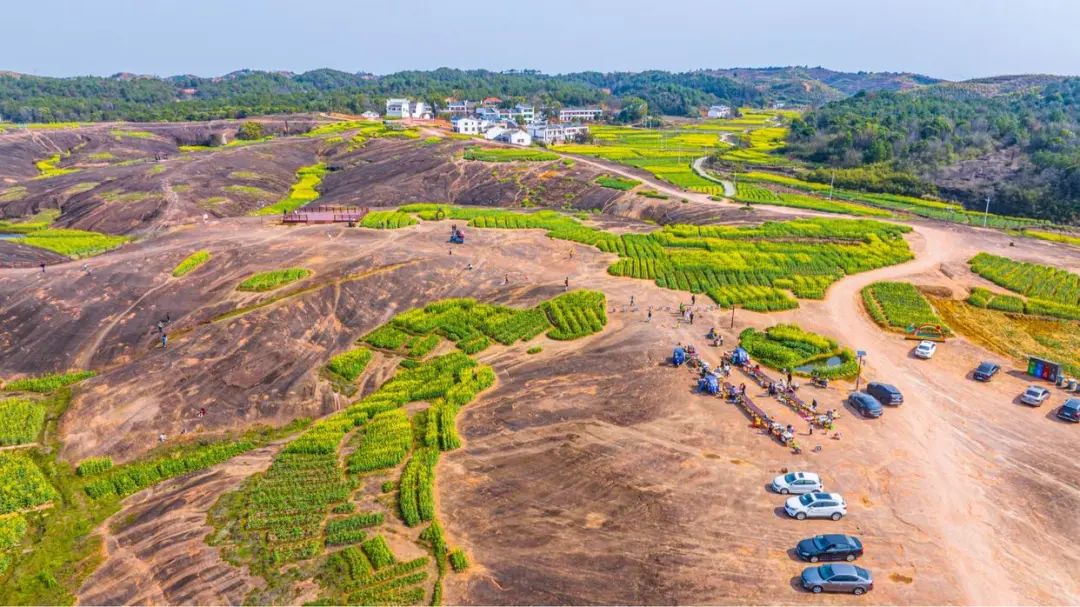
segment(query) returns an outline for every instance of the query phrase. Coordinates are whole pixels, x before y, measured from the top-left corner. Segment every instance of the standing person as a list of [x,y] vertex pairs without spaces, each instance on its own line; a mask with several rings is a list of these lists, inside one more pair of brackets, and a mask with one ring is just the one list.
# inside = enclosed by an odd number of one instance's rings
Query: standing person
[[692,294],[691,299],[691,306],[696,305],[696,295],[694,294]]
[[569,282],[568,275],[564,280],[564,291],[568,291],[569,286]]
[[505,285],[509,284],[509,279],[508,274],[505,274],[504,277],[504,285]]
[[161,340],[161,346],[164,350],[167,346],[168,337],[166,333],[162,333]]
[[695,315],[693,310],[692,309],[689,313],[689,321],[692,326],[693,324]]
[[46,265],[43,261],[40,265],[42,273],[45,273],[45,267]]
[[647,312],[647,322],[651,322],[652,315],[652,311],[651,306],[650,306]]
[[792,381],[792,374],[790,369],[786,369],[787,385],[791,386]]
[[634,297],[632,294],[630,297],[630,306],[633,307],[634,305]]

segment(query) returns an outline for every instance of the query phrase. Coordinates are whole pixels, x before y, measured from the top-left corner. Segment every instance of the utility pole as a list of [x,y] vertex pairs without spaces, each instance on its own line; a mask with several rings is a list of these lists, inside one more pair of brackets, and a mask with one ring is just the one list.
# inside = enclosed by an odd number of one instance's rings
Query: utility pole
[[988,213],[991,200],[991,196],[989,194],[986,198],[986,205],[984,214],[983,228],[987,227]]
[[855,391],[859,390],[861,379],[861,372],[863,364],[863,361],[866,355],[866,351],[858,350],[857,353],[857,358],[858,364]]
[[736,304],[732,303],[732,312],[730,328],[734,329],[735,314]]
[[835,169],[831,170],[830,187],[828,198],[831,202],[833,196],[835,176]]

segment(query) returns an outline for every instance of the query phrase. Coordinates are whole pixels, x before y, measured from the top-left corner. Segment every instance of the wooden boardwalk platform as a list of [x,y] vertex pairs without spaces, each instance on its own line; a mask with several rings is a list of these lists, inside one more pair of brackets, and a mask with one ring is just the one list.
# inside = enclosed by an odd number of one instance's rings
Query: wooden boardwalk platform
[[283,212],[282,219],[282,224],[319,224],[342,223],[353,223],[358,222],[369,212],[369,208],[365,207],[327,206],[319,206],[315,207],[306,207],[290,212]]

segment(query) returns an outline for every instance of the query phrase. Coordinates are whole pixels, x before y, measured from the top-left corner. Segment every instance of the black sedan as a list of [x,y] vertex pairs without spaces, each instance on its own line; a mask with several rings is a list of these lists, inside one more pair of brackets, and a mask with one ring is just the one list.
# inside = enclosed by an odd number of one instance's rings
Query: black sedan
[[802,559],[814,563],[821,561],[852,561],[863,555],[863,546],[860,540],[856,537],[840,534],[827,534],[805,539],[799,542],[796,547],[796,553]]
[[973,373],[974,380],[986,382],[990,381],[993,376],[1000,370],[1000,366],[993,362],[983,361]]

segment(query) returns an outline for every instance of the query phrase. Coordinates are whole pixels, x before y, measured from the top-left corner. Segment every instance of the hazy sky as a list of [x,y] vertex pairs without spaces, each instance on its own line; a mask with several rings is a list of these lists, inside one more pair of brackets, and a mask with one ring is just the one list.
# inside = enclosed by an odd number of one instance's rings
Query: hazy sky
[[531,2],[428,0],[379,1],[317,0],[59,0],[43,1],[4,1],[0,45],[0,69],[53,76],[106,75],[121,71],[162,75],[182,74],[217,75],[242,68],[302,71],[322,67],[382,74],[400,70],[447,67],[496,69],[530,68],[552,73],[587,70],[597,71],[795,65],[818,65],[845,71],[911,71],[949,79],[1019,73],[1080,74],[1080,0],[784,0],[758,1],[686,0],[538,0]]

